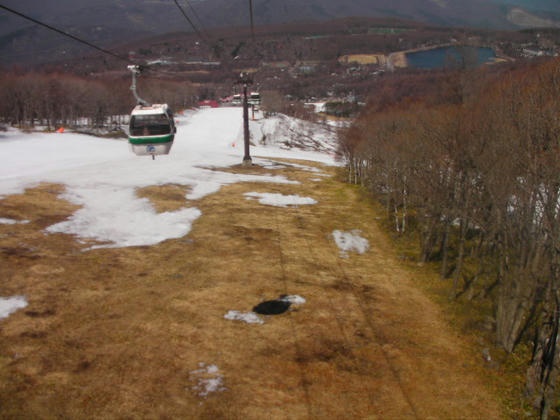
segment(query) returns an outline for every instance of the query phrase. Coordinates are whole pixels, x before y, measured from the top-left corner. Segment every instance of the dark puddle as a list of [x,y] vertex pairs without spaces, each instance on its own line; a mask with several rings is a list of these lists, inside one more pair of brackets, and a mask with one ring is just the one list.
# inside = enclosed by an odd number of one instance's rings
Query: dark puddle
[[253,312],[264,315],[276,315],[281,314],[287,311],[291,305],[291,302],[280,299],[275,300],[265,301],[260,303],[253,308]]

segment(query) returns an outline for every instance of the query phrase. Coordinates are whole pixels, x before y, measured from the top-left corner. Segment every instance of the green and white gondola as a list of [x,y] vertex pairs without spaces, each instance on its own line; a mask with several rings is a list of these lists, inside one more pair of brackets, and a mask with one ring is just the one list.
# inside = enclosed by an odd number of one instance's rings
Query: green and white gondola
[[137,105],[133,110],[130,117],[129,132],[129,141],[130,149],[137,155],[152,155],[150,156],[169,154],[171,148],[175,137],[176,129],[171,109],[165,104],[156,104],[150,105],[147,104],[143,105]]

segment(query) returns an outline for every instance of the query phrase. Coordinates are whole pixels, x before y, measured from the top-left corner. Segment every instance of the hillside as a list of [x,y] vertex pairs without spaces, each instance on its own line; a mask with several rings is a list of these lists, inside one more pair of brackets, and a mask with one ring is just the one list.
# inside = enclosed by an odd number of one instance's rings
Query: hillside
[[493,3],[523,8],[528,11],[540,13],[545,12],[549,12],[560,13],[560,0],[492,0]]
[[[510,27],[500,8],[485,0],[474,0],[467,2],[456,0],[439,1],[435,0],[351,0],[342,2],[338,0],[289,0],[281,2],[276,2],[268,0],[256,0],[254,10],[256,21],[261,24],[282,23],[300,20],[323,20],[351,16],[394,17],[403,19],[414,20],[426,23],[465,26],[490,26],[496,28]],[[239,24],[247,22],[246,13],[243,0],[206,0],[200,8],[201,17],[220,25],[229,22]]]
[[[494,31],[458,28],[447,28],[394,19],[372,18],[344,18],[325,22],[256,26],[254,42],[247,28],[219,28],[209,31],[209,43],[200,42],[194,34],[182,33],[168,34],[127,43],[115,51],[125,56],[132,50],[137,63],[150,63],[148,71],[141,77],[141,82],[151,77],[192,83],[200,93],[201,100],[209,97],[216,99],[234,94],[235,82],[241,72],[252,72],[255,90],[276,91],[295,99],[322,98],[330,97],[343,98],[353,92],[357,101],[367,101],[370,93],[380,91],[380,81],[389,76],[387,61],[390,57],[397,71],[408,71],[405,54],[395,52],[449,45],[464,45],[466,50],[478,47],[490,47],[504,61],[509,62],[534,55],[552,55],[560,52],[560,31]],[[113,80],[116,76],[128,84],[130,76],[123,63],[95,52],[76,59],[63,61],[41,69],[71,72],[82,77]]]
[[[467,2],[460,0],[348,0],[288,0],[281,2],[266,0],[254,0],[255,24],[262,25],[307,21],[322,21],[351,16],[396,18],[446,26],[463,26],[498,29],[512,29],[536,22],[538,27],[544,23],[533,16],[534,10],[524,11],[524,18],[520,20],[510,13],[512,8],[485,0],[474,0]],[[117,1],[100,0],[93,3],[82,0],[47,1],[43,2],[7,0],[3,4],[73,34],[103,46],[113,47],[124,42],[153,35],[177,31],[193,30],[180,13],[172,0],[121,0]],[[0,50],[4,64],[33,63],[51,61],[87,51],[84,47],[5,11],[0,11]],[[203,29],[228,26],[247,26],[249,22],[247,2],[243,0],[198,0],[182,6],[196,25]]]
[[[240,108],[225,108],[178,115],[178,132],[171,154],[153,160],[132,156],[124,142],[72,134],[7,132],[5,150],[12,159],[0,168],[0,257],[4,281],[0,286],[0,297],[12,297],[20,308],[2,321],[0,348],[0,404],[5,418],[172,418],[268,420],[309,419],[503,418],[504,410],[489,380],[500,373],[486,369],[470,338],[458,335],[438,306],[420,291],[416,277],[396,254],[387,236],[376,225],[377,214],[356,189],[337,180],[335,167],[317,162],[332,162],[332,156],[259,145],[253,148],[254,167],[241,169],[242,148],[238,143],[242,122]],[[278,298],[288,294],[290,304],[276,315],[256,313],[258,305]]]
[[[133,58],[136,63],[147,65],[147,69],[139,79],[139,91],[147,100],[168,102],[175,108],[184,108],[207,98],[220,99],[238,92],[237,81],[241,72],[251,72],[254,83],[252,89],[262,91],[266,109],[301,116],[305,113],[300,102],[320,97],[335,102],[368,102],[371,94],[399,92],[411,98],[438,85],[441,75],[429,74],[408,77],[403,85],[401,75],[419,72],[413,68],[407,68],[406,51],[433,48],[443,45],[456,45],[467,55],[476,53],[478,47],[491,48],[498,56],[497,61],[511,65],[516,60],[558,54],[560,50],[560,30],[491,31],[433,26],[393,19],[371,18],[347,18],[318,23],[257,26],[254,42],[247,28],[218,28],[208,32],[210,42],[201,42],[196,35],[187,33],[166,34],[127,43],[112,51]],[[81,101],[79,93],[84,89],[92,90],[88,96],[91,102],[99,101],[105,103],[102,108],[91,107],[86,110],[89,118],[97,118],[97,113],[128,113],[134,99],[130,93],[130,73],[123,62],[95,51],[78,57],[59,60],[52,64],[38,66],[39,75],[30,76],[29,81],[23,80],[19,70],[5,73],[0,84],[3,101],[0,107],[3,117],[18,124],[31,107],[36,118],[67,119],[66,111],[56,105],[62,98],[72,104],[69,108],[78,109]],[[27,92],[30,83],[34,86],[31,100],[24,105],[18,92]],[[342,115],[358,111],[354,109],[337,109],[335,113]],[[486,66],[489,72],[500,72],[501,65]],[[47,114],[43,104],[53,101],[53,108]],[[55,90],[57,95],[47,95],[44,101],[45,93]],[[388,66],[389,57],[393,70]]]

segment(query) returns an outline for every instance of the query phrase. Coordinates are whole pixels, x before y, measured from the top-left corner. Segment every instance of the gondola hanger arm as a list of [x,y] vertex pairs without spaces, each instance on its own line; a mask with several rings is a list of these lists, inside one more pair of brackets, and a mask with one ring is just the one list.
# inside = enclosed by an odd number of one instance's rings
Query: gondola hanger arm
[[127,68],[131,71],[132,75],[132,83],[130,89],[133,93],[137,101],[137,103],[143,106],[151,106],[151,104],[143,99],[139,97],[136,87],[136,79],[137,75],[139,75],[142,70],[142,67],[138,65],[128,65]]

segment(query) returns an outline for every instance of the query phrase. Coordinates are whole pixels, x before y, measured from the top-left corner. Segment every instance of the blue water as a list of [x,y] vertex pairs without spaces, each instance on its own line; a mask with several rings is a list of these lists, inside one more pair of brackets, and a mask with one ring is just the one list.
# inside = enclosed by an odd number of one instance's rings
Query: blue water
[[464,61],[469,68],[475,65],[481,65],[492,61],[496,56],[491,48],[481,47],[464,47],[460,48],[452,47],[443,47],[434,49],[406,54],[409,66],[417,68],[429,69],[443,67],[463,67],[462,62]]

